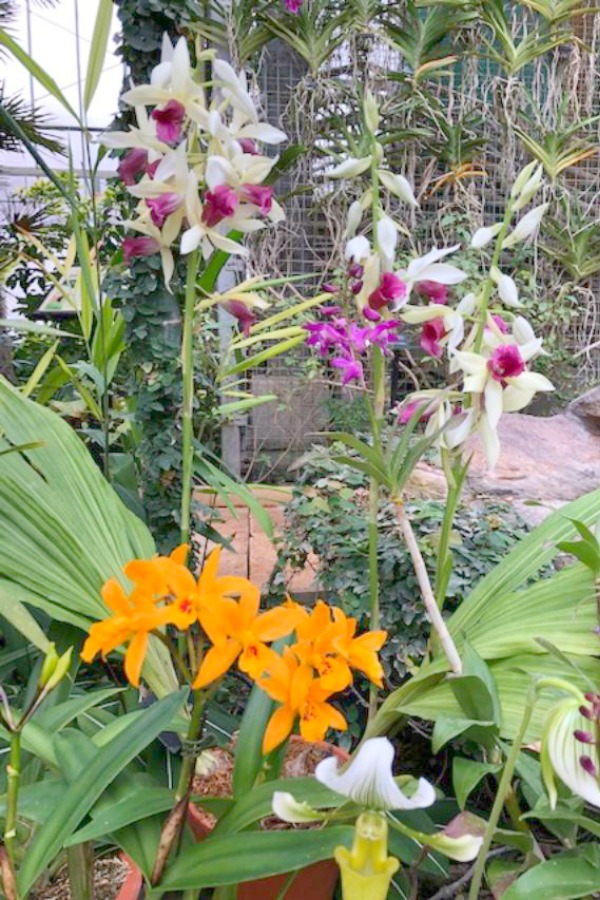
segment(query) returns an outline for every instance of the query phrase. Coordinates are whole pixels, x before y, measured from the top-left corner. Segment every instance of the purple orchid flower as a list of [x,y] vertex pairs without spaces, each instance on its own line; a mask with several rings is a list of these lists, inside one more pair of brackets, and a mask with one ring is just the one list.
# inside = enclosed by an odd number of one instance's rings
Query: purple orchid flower
[[441,358],[443,351],[440,341],[446,334],[444,318],[440,317],[427,321],[423,325],[421,335],[420,344],[423,350],[430,356],[434,358]]
[[415,290],[422,296],[437,304],[444,305],[448,302],[449,291],[447,286],[430,280],[424,280],[415,283]]
[[521,356],[519,349],[516,345],[509,344],[497,347],[493,352],[491,358],[487,361],[487,366],[494,380],[502,383],[508,378],[512,378],[517,377],[523,373],[525,369],[525,363]]
[[147,199],[146,204],[151,211],[151,217],[153,224],[160,228],[164,225],[166,218],[174,212],[181,206],[183,199],[178,193],[165,193],[155,198]]
[[132,148],[122,157],[117,168],[117,173],[124,185],[131,186],[135,184],[135,177],[140,173],[145,171],[148,163],[148,156],[147,151],[141,148]]
[[381,277],[379,287],[369,295],[367,302],[371,309],[378,310],[387,306],[394,301],[401,301],[408,295],[408,287],[398,276],[389,272],[385,272]]
[[207,191],[204,197],[204,202],[202,216],[202,222],[209,227],[213,227],[218,224],[224,219],[233,215],[238,203],[238,199],[234,191],[228,185],[218,185],[211,191]]
[[123,257],[126,264],[130,263],[132,259],[154,255],[161,248],[158,242],[155,238],[148,236],[140,236],[138,237],[128,237],[124,239],[122,245]]

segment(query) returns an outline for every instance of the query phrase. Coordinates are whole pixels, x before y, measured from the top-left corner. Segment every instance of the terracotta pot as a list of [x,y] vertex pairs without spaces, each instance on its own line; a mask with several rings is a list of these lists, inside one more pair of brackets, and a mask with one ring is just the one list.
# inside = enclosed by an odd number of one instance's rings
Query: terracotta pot
[[128,872],[125,880],[114,900],[138,900],[143,883],[143,878],[142,873],[127,855],[121,853],[121,858],[128,866]]
[[[310,865],[297,873],[285,894],[284,900],[332,900],[339,875],[338,865],[332,860],[328,859]],[[277,900],[290,877],[290,872],[239,884],[237,894],[238,900]],[[130,871],[125,882],[115,900],[138,900],[143,881],[142,874],[128,857],[123,854],[123,858],[129,865]],[[197,841],[204,840],[212,830],[205,818],[195,806],[189,805],[187,816],[188,823],[193,834]],[[344,750],[324,742],[316,742],[314,746],[321,748],[334,755],[343,763],[348,761],[350,755]],[[304,743],[301,737],[293,735],[290,740],[295,743]]]

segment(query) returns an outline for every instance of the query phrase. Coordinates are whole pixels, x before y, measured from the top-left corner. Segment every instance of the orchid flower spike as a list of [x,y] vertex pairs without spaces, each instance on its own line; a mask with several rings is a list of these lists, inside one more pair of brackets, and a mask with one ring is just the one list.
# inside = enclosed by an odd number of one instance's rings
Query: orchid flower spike
[[363,808],[373,810],[391,810],[396,809],[407,810],[430,807],[435,801],[436,796],[434,787],[424,778],[420,778],[416,792],[410,797],[406,796],[396,783],[392,773],[392,765],[394,754],[393,744],[385,737],[378,737],[366,740],[343,773],[338,772],[338,761],[336,757],[329,757],[318,764],[315,773],[316,779],[332,790],[350,799]]

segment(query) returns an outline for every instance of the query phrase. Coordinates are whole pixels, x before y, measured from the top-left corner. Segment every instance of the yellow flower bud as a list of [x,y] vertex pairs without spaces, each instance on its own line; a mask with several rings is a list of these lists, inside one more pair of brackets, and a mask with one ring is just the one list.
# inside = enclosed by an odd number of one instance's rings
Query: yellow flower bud
[[388,825],[384,815],[377,812],[363,812],[356,821],[353,845],[350,851],[344,847],[335,848],[334,856],[340,868],[342,883],[342,892],[344,900],[386,900],[392,877],[399,868],[399,860],[388,856]]

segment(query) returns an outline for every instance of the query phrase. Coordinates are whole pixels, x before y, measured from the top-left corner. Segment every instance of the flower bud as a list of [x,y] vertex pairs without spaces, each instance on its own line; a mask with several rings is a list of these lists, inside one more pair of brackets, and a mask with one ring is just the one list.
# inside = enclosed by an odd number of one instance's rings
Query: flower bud
[[55,669],[59,658],[55,645],[52,641],[49,646],[43,663],[38,680],[38,688],[43,689],[46,685],[48,681]]
[[362,218],[363,212],[362,204],[357,200],[352,203],[348,209],[345,232],[344,231],[344,236],[348,238],[354,236]]
[[418,203],[416,199],[412,188],[409,182],[403,175],[390,172],[382,169],[378,173],[381,181],[388,191],[408,205],[412,207],[418,207]]
[[523,168],[514,183],[510,195],[512,199],[517,198],[522,193],[523,189],[533,174],[536,168],[537,162],[534,160]]
[[518,222],[513,231],[503,242],[502,248],[507,249],[519,243],[524,242],[530,238],[534,238],[539,228],[542,219],[549,205],[545,203],[531,210]]
[[482,227],[476,230],[473,235],[471,241],[471,247],[474,249],[481,249],[488,245],[498,233],[502,226],[501,223],[496,223],[495,225],[487,227]]
[[48,649],[46,657],[42,665],[38,681],[38,688],[48,693],[55,688],[67,673],[71,662],[73,648],[71,647],[61,656],[59,657],[54,643],[51,643]]
[[372,156],[368,156],[359,159],[350,157],[331,169],[325,172],[324,176],[328,178],[350,179],[358,176],[364,173],[370,167],[372,160]]
[[526,183],[520,195],[514,205],[515,211],[518,211],[527,205],[541,186],[543,178],[543,168],[540,164]]
[[377,102],[371,91],[367,89],[365,93],[364,102],[363,106],[365,123],[367,128],[372,135],[374,135],[378,128],[380,120],[380,116]]

